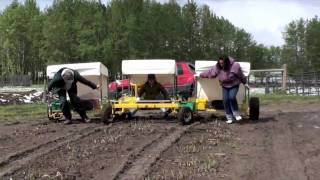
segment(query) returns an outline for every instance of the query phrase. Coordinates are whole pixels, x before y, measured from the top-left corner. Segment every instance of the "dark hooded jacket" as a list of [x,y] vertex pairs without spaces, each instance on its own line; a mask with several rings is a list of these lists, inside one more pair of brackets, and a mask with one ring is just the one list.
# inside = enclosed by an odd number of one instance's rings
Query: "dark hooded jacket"
[[[92,89],[96,89],[98,87],[94,83],[86,79],[82,76],[80,74],[78,71],[70,69],[74,72],[74,80],[71,87],[71,88],[67,91],[72,92],[77,94],[77,82],[80,82],[92,88]],[[64,69],[68,69],[66,68],[62,68],[55,74],[53,78],[50,82],[48,86],[48,91],[51,91],[52,89],[61,90],[59,89],[64,89],[65,85],[65,82],[62,77],[61,74]]]
[[159,83],[156,80],[152,86],[147,82],[141,87],[138,93],[139,98],[140,97],[143,95],[144,95],[144,99],[149,100],[157,100],[160,94],[161,96],[161,93],[164,97],[164,99],[168,99],[169,98],[167,90]]

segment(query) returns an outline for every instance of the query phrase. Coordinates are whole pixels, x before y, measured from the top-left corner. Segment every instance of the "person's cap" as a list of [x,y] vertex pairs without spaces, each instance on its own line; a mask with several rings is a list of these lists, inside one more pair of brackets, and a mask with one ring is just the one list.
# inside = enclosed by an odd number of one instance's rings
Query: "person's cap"
[[70,69],[64,69],[61,74],[61,75],[65,82],[66,81],[71,81],[72,80],[73,82],[74,78],[74,72]]
[[156,78],[155,74],[148,74],[148,80],[155,80]]

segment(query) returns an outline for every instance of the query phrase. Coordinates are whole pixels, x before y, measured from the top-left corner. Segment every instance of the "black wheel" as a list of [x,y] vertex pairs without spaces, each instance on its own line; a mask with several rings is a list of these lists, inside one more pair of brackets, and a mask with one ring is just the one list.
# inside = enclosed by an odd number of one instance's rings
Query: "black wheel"
[[188,125],[192,123],[193,121],[193,113],[190,108],[186,107],[182,107],[179,112],[177,116],[179,121],[181,121],[183,125]]
[[129,121],[133,119],[134,118],[132,114],[130,112],[126,112],[125,114],[124,112],[122,119],[123,119],[127,121]]
[[130,112],[125,112],[121,114],[115,114],[114,117],[115,120],[123,121],[123,120],[127,121],[133,119],[132,114],[131,116]]
[[112,115],[112,107],[110,106],[108,106],[105,110],[103,114],[102,119],[103,123],[107,124],[112,123],[116,120],[115,119]]
[[249,101],[249,119],[252,120],[257,120],[259,119],[260,103],[259,98],[257,97],[251,97]]

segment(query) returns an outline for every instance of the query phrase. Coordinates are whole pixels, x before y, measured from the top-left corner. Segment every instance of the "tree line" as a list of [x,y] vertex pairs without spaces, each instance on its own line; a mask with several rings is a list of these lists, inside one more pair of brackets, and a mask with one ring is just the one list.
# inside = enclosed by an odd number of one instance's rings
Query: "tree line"
[[[251,35],[243,29],[236,27],[226,19],[215,15],[208,6],[198,6],[194,0],[190,0],[185,5],[181,6],[174,0],[162,4],[153,0],[112,0],[106,5],[97,0],[54,0],[53,4],[42,12],[37,5],[36,0],[26,0],[23,4],[15,0],[0,13],[0,72],[1,76],[16,74],[31,74],[34,80],[40,73],[44,73],[47,65],[51,64],[89,62],[99,61],[105,64],[113,74],[120,71],[121,59],[136,59],[167,58],[179,60],[192,61],[199,59],[216,59],[221,53],[228,54],[242,61],[250,61],[254,69],[263,68],[279,67],[283,62],[290,62],[301,63],[303,58],[312,58],[315,64],[318,56],[315,46],[320,47],[317,40],[311,38],[318,33],[319,22],[317,18],[309,23],[304,23],[304,44],[300,38],[295,38],[299,33],[294,22],[288,25],[286,36],[286,48],[274,47],[267,47],[254,41]],[[301,50],[303,43],[303,50],[309,48],[308,53]],[[307,31],[311,33],[310,37],[306,35]],[[295,60],[293,54],[298,56]],[[308,38],[310,43],[305,43]],[[299,51],[298,55],[293,53]],[[310,23],[310,27],[305,26]]]
[[288,24],[285,31],[283,35],[284,35],[285,44],[282,49],[282,55],[281,57],[283,62],[288,64],[289,70],[292,73],[299,73],[316,71],[320,71],[320,19],[316,16],[310,19],[305,19],[307,20],[301,18],[298,20],[293,21]]

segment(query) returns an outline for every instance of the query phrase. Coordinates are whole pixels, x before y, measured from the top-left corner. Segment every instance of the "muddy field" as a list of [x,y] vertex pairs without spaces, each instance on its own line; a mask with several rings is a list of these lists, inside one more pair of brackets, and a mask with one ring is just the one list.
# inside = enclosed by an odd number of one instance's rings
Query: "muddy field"
[[84,124],[77,121],[73,124],[66,126],[60,123],[49,122],[44,119],[35,120],[30,122],[4,122],[0,124],[0,179],[138,179],[235,179],[249,180],[247,179],[317,180],[320,176],[320,104],[277,104],[262,107],[260,120],[255,122],[246,120],[236,124],[227,125],[221,116],[216,117],[206,114],[191,126],[182,126],[174,120],[169,121],[155,118],[140,118],[131,121],[115,123],[111,125],[104,125],[97,120],[89,124]]

